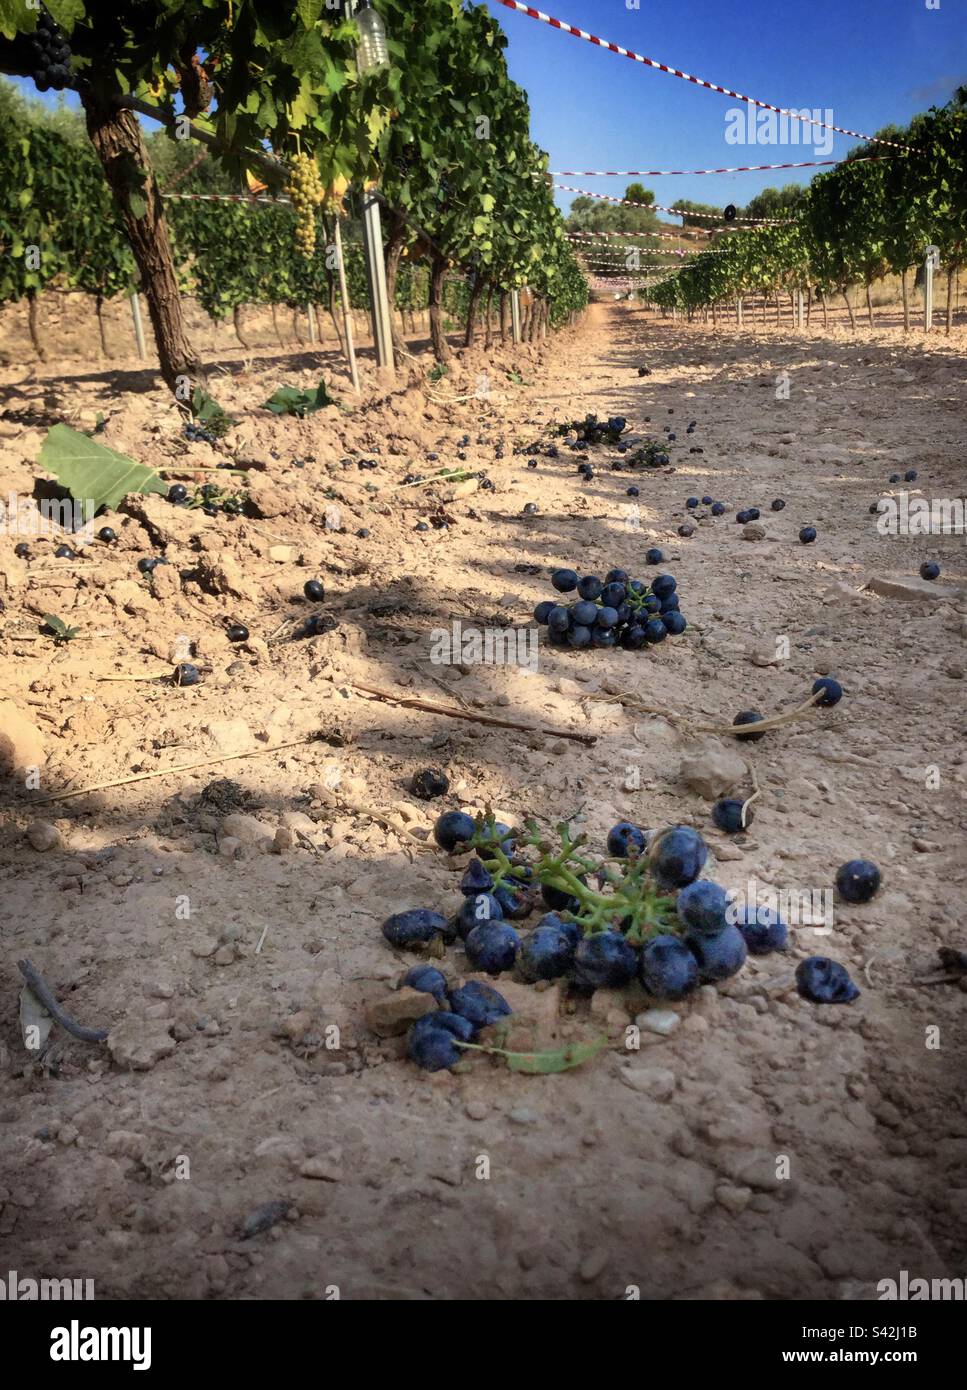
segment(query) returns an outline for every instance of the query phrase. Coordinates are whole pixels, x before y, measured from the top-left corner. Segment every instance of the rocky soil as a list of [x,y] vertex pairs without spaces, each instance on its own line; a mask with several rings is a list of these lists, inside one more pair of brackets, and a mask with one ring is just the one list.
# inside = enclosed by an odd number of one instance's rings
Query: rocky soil
[[[59,536],[31,542],[31,559],[14,557],[18,535],[0,534],[0,791],[0,1241],[21,1275],[93,1278],[99,1298],[624,1298],[871,1298],[880,1278],[964,1275],[964,987],[937,967],[938,947],[963,949],[967,574],[962,537],[881,538],[869,511],[894,473],[917,468],[914,494],[963,496],[965,337],[728,328],[662,322],[639,308],[608,304],[545,344],[462,353],[438,381],[421,343],[392,390],[365,361],[359,400],[335,354],[220,351],[211,390],[239,422],[221,445],[188,444],[157,377],[136,362],[7,366],[0,373],[0,498],[32,496],[46,428],[61,420],[89,430],[104,415],[103,442],[187,483],[186,467],[234,465],[250,502],[238,519],[132,496],[111,521],[119,540],[55,560]],[[391,992],[410,960],[388,948],[378,926],[401,907],[455,908],[460,867],[426,840],[438,809],[411,794],[412,774],[430,764],[450,775],[445,806],[494,807],[507,822],[572,816],[600,849],[613,822],[695,824],[712,848],[707,873],[730,888],[827,889],[844,859],[875,859],[885,883],[869,906],[837,905],[831,935],[796,930],[790,954],[751,961],[736,979],[659,1013],[634,989],[576,1001],[557,989],[506,985],[527,1044],[609,1035],[612,1046],[582,1068],[545,1078],[514,1075],[481,1056],[460,1073],[423,1074],[403,1058],[399,1028],[414,1003]],[[433,629],[525,626],[554,566],[641,571],[647,546],[663,547],[690,625],[685,637],[646,653],[539,650],[538,669],[433,662]],[[631,479],[604,445],[588,484],[567,449],[531,470],[514,448],[587,411],[625,415],[634,434],[677,432],[669,466]],[[78,1021],[110,1030],[107,1044],[82,1043],[56,1028],[41,1062],[24,1050],[17,1008],[22,957],[31,958]],[[843,681],[845,700],[750,745],[693,732],[751,707],[770,714],[797,704],[825,673]],[[792,985],[796,959],[819,951],[845,963],[863,992],[848,1008],[808,1005]],[[340,403],[300,422],[258,408],[280,384],[314,386],[323,373]],[[749,833],[727,838],[711,826],[710,801],[732,782],[747,795],[761,788]],[[536,733],[501,729],[369,698],[362,685],[542,727]],[[734,510],[679,539],[686,496],[709,492]],[[303,638],[305,579],[323,579],[331,630]],[[404,476],[463,464],[492,480],[404,487]],[[163,677],[188,649],[204,677],[182,689]],[[80,632],[60,647],[38,628],[51,611]],[[652,713],[586,696],[632,692]],[[732,513],[760,505],[762,522],[747,535]],[[944,567],[934,586],[916,579],[925,558]],[[145,579],[136,560],[155,553],[169,561]],[[466,958],[451,948],[443,968],[461,976]],[[251,630],[240,647],[224,635],[234,621]],[[641,1047],[624,1045],[638,1017]]]

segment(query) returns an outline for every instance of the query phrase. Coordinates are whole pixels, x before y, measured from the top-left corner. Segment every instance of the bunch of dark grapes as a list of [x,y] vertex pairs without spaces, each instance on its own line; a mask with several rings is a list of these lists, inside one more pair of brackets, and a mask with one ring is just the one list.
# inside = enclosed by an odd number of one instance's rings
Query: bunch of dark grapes
[[316,242],[316,229],[315,210],[323,202],[325,194],[315,160],[305,152],[293,156],[286,192],[295,210],[297,222],[295,236],[296,247],[306,260],[311,259],[315,252]]
[[401,178],[407,178],[416,162],[418,154],[418,148],[415,142],[410,142],[393,158],[392,162],[397,172]]
[[187,422],[184,426],[184,434],[187,439],[194,442],[201,441],[213,444],[217,441],[215,434],[198,424],[191,422]]
[[603,443],[616,444],[627,425],[625,417],[611,417],[606,421],[600,421],[596,415],[589,413],[583,421],[564,422],[556,427],[555,433],[562,435],[576,434],[578,443],[594,444]]
[[662,444],[655,440],[649,440],[645,445],[636,449],[622,461],[614,463],[612,467],[616,469],[626,469],[630,471],[663,467],[670,462],[666,444]]
[[603,580],[593,575],[581,577],[573,569],[561,568],[554,571],[551,578],[552,586],[562,595],[577,590],[578,600],[567,605],[548,600],[536,605],[534,619],[547,627],[551,646],[610,648],[619,646],[627,650],[639,650],[683,633],[688,625],[680,610],[676,582],[673,576],[661,573],[650,583],[630,578],[624,570],[612,569]]
[[34,63],[32,77],[38,91],[44,92],[50,89],[61,91],[71,85],[72,77],[69,65],[71,54],[70,47],[53,18],[46,9],[41,9],[36,30],[29,41]]
[[210,483],[197,488],[191,494],[186,484],[176,483],[171,486],[168,493],[168,499],[173,505],[201,509],[206,515],[214,516],[221,512],[229,516],[237,516],[242,513],[246,499],[244,494],[230,492],[216,484]]

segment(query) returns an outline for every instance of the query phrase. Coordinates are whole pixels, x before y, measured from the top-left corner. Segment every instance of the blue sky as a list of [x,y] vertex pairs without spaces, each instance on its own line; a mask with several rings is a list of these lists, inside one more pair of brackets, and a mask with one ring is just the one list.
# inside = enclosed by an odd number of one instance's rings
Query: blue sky
[[[891,122],[902,124],[918,111],[946,102],[958,82],[967,82],[967,0],[940,0],[940,10],[927,9],[927,0],[646,0],[636,10],[621,0],[527,0],[537,9],[660,62],[779,106],[833,112],[832,123],[868,134]],[[534,139],[551,154],[551,169],[705,168],[844,156],[857,141],[834,133],[831,152],[813,150],[829,133],[804,126],[798,144],[726,143],[726,112],[741,105],[732,99],[638,64],[486,0],[509,40],[506,54],[511,76],[529,93]],[[674,207],[677,197],[718,204],[744,203],[765,187],[807,180],[815,170],[644,179],[658,203]],[[627,180],[584,180],[592,190],[620,196]],[[567,208],[574,194],[557,194],[560,206]]]
[[[779,106],[810,109],[835,124],[868,134],[948,99],[957,83],[967,82],[967,0],[701,0],[633,0],[538,0],[537,8],[651,58]],[[747,143],[727,143],[727,115],[742,104],[596,47],[489,0],[484,0],[508,37],[507,59],[511,75],[529,93],[534,139],[551,154],[551,169],[705,168],[844,156],[856,140],[797,124],[799,144]],[[764,187],[807,181],[815,170],[643,179],[661,205],[674,206],[677,199],[743,204]],[[627,179],[560,180],[621,196]],[[557,193],[558,203],[566,210],[575,194]],[[38,96],[31,82],[17,82],[28,95]],[[831,138],[832,150],[814,146]]]

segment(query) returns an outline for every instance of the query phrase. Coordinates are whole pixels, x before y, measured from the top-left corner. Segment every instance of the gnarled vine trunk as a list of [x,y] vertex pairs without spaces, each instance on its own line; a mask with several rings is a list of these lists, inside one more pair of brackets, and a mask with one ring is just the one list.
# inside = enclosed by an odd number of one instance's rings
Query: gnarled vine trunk
[[508,294],[506,290],[501,290],[499,301],[499,324],[500,338],[502,343],[506,343],[507,334]]
[[851,330],[855,331],[856,325],[854,312],[848,296],[848,292],[845,288],[840,291],[847,308],[849,316]]
[[106,331],[103,313],[104,305],[104,297],[102,293],[98,292],[95,297],[95,309],[99,332],[102,353],[110,360],[112,356],[108,348],[106,337]]
[[444,363],[450,360],[451,352],[443,325],[443,290],[447,261],[438,255],[434,255],[432,260],[429,289],[429,320],[431,341],[435,357],[438,362]]
[[43,362],[47,360],[46,353],[40,334],[39,325],[39,307],[36,290],[31,289],[27,291],[28,311],[28,324],[31,341],[38,359]]
[[484,344],[485,350],[490,350],[492,343],[492,304],[494,292],[494,285],[491,283],[488,288],[485,310],[485,337]]
[[137,117],[131,110],[101,103],[87,90],[81,94],[88,134],[99,158],[120,213],[125,232],[141,275],[141,285],[147,301],[162,375],[169,388],[185,400],[194,384],[205,385],[204,369],[187,335],[160,192],[153,174]]
[[871,281],[866,281],[866,300],[869,323],[872,329],[874,326],[874,321],[872,300],[871,293]]
[[472,289],[468,305],[467,320],[464,341],[464,346],[470,348],[474,344],[476,321],[479,303],[484,287],[484,280],[478,275]]
[[236,305],[233,310],[233,325],[236,336],[242,347],[246,350],[251,350],[251,345],[245,338],[242,332],[241,315],[241,305]]
[[900,277],[903,308],[904,326],[904,332],[908,333],[910,330],[909,306],[907,276],[908,272],[904,267]]
[[405,243],[406,229],[405,223],[397,216],[384,248],[384,260],[387,297],[390,308],[391,337],[396,367],[401,367],[403,363],[405,348],[401,329],[396,319],[396,292],[400,260]]
[[956,271],[954,266],[948,267],[947,282],[946,321],[945,334],[950,335],[953,325],[954,285],[954,279]]

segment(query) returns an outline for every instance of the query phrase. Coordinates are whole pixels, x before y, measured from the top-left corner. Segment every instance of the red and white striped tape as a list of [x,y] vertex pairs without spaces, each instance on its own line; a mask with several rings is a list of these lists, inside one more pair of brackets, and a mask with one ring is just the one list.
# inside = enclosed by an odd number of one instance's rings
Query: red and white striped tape
[[[578,233],[567,233],[567,240],[609,239],[613,237],[626,238],[639,238],[647,237],[650,233],[616,231],[610,232],[601,232],[590,231]],[[691,251],[670,248],[666,249],[650,246],[641,246],[641,250],[657,255],[677,255],[686,256],[691,255],[722,254],[726,248],[702,248],[701,250]]]
[[[642,209],[652,210],[655,205],[644,204],[606,195],[587,192],[586,196]],[[643,231],[640,235],[645,236],[676,240],[680,239],[680,232]],[[582,193],[585,191],[558,184],[554,186],[561,190]],[[711,235],[704,229],[694,229],[705,235]]]
[[[690,214],[688,209],[679,209],[666,207],[653,203],[646,204],[568,185],[554,184],[556,188],[562,191],[569,191],[590,198],[651,211],[661,211],[669,214],[683,216],[692,215],[701,217],[705,220],[714,219],[718,214]],[[752,219],[735,217],[734,222],[756,225],[792,225],[795,219]],[[713,229],[696,228],[694,230],[710,236]],[[675,234],[654,232],[648,235],[671,236]],[[718,225],[725,227],[732,225],[723,223]]]
[[615,274],[633,269],[646,272],[657,271],[665,272],[671,267],[645,262],[639,267],[632,268],[621,265],[615,265],[593,262],[589,262],[584,264],[587,270],[597,273],[608,273]]
[[181,200],[212,201],[264,204],[290,204],[292,200],[282,197],[272,197],[250,194],[226,194],[222,193],[214,194],[163,192],[160,197]]
[[867,135],[860,132],[828,123],[813,117],[744,95],[724,86],[697,77],[671,66],[636,53],[544,13],[516,0],[498,0],[506,7],[603,48],[654,69],[680,78],[698,86],[724,94],[751,105],[812,125],[831,130],[871,143],[881,144],[908,151],[909,146]]
[[[628,266],[629,253],[614,251],[614,253],[593,249],[584,250],[579,245],[572,248],[575,254],[582,257],[586,260],[602,264],[624,265],[629,269],[638,269],[635,265]],[[642,248],[642,255],[649,255],[647,248]]]
[[853,163],[894,158],[897,156],[881,155],[855,156],[851,161],[833,160],[804,161],[686,170],[677,169],[651,170],[642,169],[621,171],[609,170],[575,170],[549,171],[549,177],[647,177],[673,175],[700,175],[799,168],[833,166],[848,162]]

